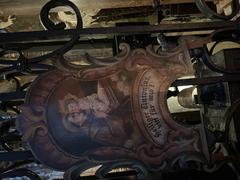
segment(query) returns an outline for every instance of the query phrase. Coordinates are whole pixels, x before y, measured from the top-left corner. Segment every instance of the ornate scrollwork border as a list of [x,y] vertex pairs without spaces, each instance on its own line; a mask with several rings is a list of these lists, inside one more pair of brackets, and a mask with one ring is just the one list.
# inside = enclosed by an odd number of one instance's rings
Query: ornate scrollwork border
[[[189,128],[184,127],[172,120],[172,119],[166,104],[166,92],[172,82],[180,76],[192,73],[192,67],[186,43],[184,39],[180,39],[178,47],[171,53],[157,54],[149,47],[145,50],[141,49],[130,50],[129,44],[122,44],[122,53],[119,55],[110,59],[110,64],[107,60],[97,59],[87,56],[87,60],[93,64],[93,65],[83,67],[70,64],[62,57],[58,58],[55,65],[61,70],[55,70],[40,76],[32,85],[27,95],[25,104],[22,108],[22,111],[17,121],[17,126],[29,143],[32,150],[37,158],[42,162],[56,169],[65,170],[72,167],[68,172],[77,171],[81,172],[87,168],[102,165],[97,174],[102,176],[111,169],[117,167],[128,166],[133,167],[137,164],[144,169],[152,170],[167,169],[171,168],[180,162],[186,162],[192,160],[202,162],[207,161],[206,144],[202,143],[202,132],[197,129]],[[81,82],[94,81],[106,78],[114,74],[122,71],[127,72],[136,72],[137,75],[134,80],[131,90],[131,99],[133,111],[133,121],[140,131],[143,139],[143,144],[139,145],[136,150],[131,150],[124,147],[116,147],[112,146],[100,147],[84,153],[80,156],[75,156],[70,153],[63,151],[54,140],[48,130],[46,115],[47,103],[50,96],[54,93],[55,87],[68,78],[77,80]],[[141,94],[144,88],[144,79],[148,77],[156,80],[152,82],[152,86],[156,86],[154,92],[156,101],[154,105],[156,116],[165,131],[163,133],[164,138],[157,142],[153,134],[149,133],[144,122],[144,112],[141,106]],[[152,100],[147,102],[151,105]]]

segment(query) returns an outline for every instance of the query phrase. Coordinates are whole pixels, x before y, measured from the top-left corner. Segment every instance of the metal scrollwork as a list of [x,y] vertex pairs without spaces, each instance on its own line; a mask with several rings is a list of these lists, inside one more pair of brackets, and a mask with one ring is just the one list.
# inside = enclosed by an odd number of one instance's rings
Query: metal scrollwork
[[[36,57],[30,58],[25,57],[23,53],[22,52],[22,47],[16,47],[13,49],[3,49],[0,54],[0,57],[2,57],[0,64],[4,65],[4,66],[8,65],[8,67],[4,67],[0,69],[0,74],[5,75],[7,74],[11,74],[15,72],[25,72],[29,73],[35,70],[36,69],[48,70],[53,68],[54,67],[48,64],[40,64],[40,62],[42,62],[50,58],[55,57],[62,57],[66,52],[70,50],[79,39],[80,36],[78,32],[79,31],[75,31],[71,34],[71,38],[66,44],[59,48],[47,54],[41,55]],[[53,8],[55,8],[61,6],[66,6],[72,8],[75,13],[77,18],[77,22],[76,29],[81,29],[83,25],[82,20],[81,14],[79,10],[75,4],[67,0],[61,0],[57,1],[53,0],[45,4],[41,11],[40,16],[41,23],[44,27],[45,29],[50,30],[61,30],[65,28],[65,24],[62,22],[58,24],[54,24],[49,18],[49,11]],[[16,61],[12,60],[8,60],[4,59],[4,55],[9,54],[14,53],[19,54],[19,58]]]
[[[81,14],[79,10],[74,3],[71,2],[67,0],[61,0],[55,1],[57,0],[51,0],[53,1],[49,1],[42,9],[40,13],[40,17],[42,25],[47,29],[50,30],[58,30],[63,29],[66,27],[64,23],[63,22],[56,24],[53,23],[49,18],[49,11],[53,8],[61,6],[65,6],[69,7],[73,9],[75,13],[77,18],[77,22],[76,29],[80,29],[84,26],[83,25]],[[66,52],[70,50],[79,38],[80,36],[78,32],[76,30],[72,35],[72,36],[71,40],[62,47],[46,55],[37,58],[37,57],[32,60],[34,61],[38,61],[39,59],[39,58],[44,59],[54,56],[58,57],[57,56],[65,54]]]
[[20,177],[26,177],[32,180],[40,180],[42,179],[39,175],[32,171],[28,169],[20,168],[19,169],[11,170],[0,174],[0,178],[3,179],[11,178]]
[[204,15],[209,18],[214,19],[218,19],[227,20],[231,19],[236,16],[239,11],[240,7],[239,2],[238,0],[232,0],[232,5],[231,3],[232,11],[230,15],[224,15],[216,13],[216,12],[209,8],[207,4],[206,5],[206,0],[195,0],[195,2],[198,8],[201,12]]

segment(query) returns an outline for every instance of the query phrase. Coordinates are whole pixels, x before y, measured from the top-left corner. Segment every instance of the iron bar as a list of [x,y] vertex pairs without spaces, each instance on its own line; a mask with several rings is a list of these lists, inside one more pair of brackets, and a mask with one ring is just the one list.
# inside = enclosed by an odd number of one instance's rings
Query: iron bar
[[195,85],[202,85],[213,84],[223,82],[235,82],[240,81],[240,75],[226,75],[222,76],[208,77],[201,78],[197,78],[181,79],[177,80],[171,85],[174,86],[178,86]]
[[16,100],[23,99],[25,98],[26,92],[22,91],[18,91],[16,92],[10,92],[4,93],[0,93],[0,101],[5,101]]
[[70,38],[72,35],[77,33],[80,35],[106,34],[144,34],[148,33],[171,32],[180,32],[191,31],[210,30],[214,30],[226,28],[233,28],[238,26],[238,21],[234,21],[224,22],[219,21],[218,22],[214,22],[192,23],[181,23],[171,24],[149,25],[135,26],[113,27],[90,28],[78,29],[61,30],[41,31],[24,32],[6,33],[0,33],[0,44],[4,44],[7,42],[27,41],[40,40],[46,40],[50,38],[57,38],[62,36],[66,36]]
[[29,160],[33,160],[34,158],[31,152],[32,151],[14,151],[12,152],[0,152],[0,159],[1,163],[3,161],[14,161]]
[[[197,85],[204,85],[217,83],[224,82],[236,82],[240,81],[240,75],[226,75],[224,76],[209,77],[199,78],[179,79],[174,82],[173,83],[172,85],[173,87],[178,86]],[[24,99],[26,94],[26,91],[21,91],[17,92],[1,93],[0,94],[0,101],[7,101],[20,99]]]
[[[173,82],[172,86],[178,86],[195,85],[204,85],[217,83],[224,82],[235,82],[240,81],[240,75],[226,75],[224,76],[207,77],[201,78],[193,78],[183,79],[179,79],[174,82]],[[19,91],[21,92],[17,92],[1,93],[0,96],[0,100],[2,101],[6,101],[20,99],[24,99],[26,92],[24,91]]]
[[[34,47],[41,47],[41,51],[45,51],[45,49],[49,49],[51,49],[47,47],[51,47],[60,46],[66,44],[67,42],[66,40],[62,40],[56,41],[57,40],[52,41],[51,40],[47,41],[32,42],[22,43],[6,43],[1,47],[8,49],[15,49],[21,47],[31,48]],[[112,45],[113,39],[109,39],[108,38],[104,39],[98,39],[80,40],[75,43],[74,47],[71,49],[84,49],[103,48],[112,48]],[[43,47],[44,49],[42,49]]]

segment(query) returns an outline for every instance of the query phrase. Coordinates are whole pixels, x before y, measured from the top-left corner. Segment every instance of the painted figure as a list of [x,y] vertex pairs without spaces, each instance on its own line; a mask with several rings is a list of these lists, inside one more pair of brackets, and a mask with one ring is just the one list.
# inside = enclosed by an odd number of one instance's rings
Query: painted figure
[[68,131],[75,132],[81,132],[88,136],[93,140],[103,145],[108,145],[123,146],[127,148],[132,148],[136,139],[133,130],[128,129],[129,117],[129,113],[131,117],[131,112],[127,112],[123,115],[118,114],[119,112],[123,113],[122,109],[129,111],[130,107],[129,88],[125,80],[119,81],[119,77],[115,75],[110,79],[114,83],[118,81],[116,85],[117,92],[123,95],[125,103],[119,102],[118,97],[114,94],[113,89],[106,85],[106,81],[98,82],[97,93],[94,93],[88,96],[82,97],[80,98],[76,96],[69,93],[59,102],[61,114],[64,116],[63,121],[64,126]]

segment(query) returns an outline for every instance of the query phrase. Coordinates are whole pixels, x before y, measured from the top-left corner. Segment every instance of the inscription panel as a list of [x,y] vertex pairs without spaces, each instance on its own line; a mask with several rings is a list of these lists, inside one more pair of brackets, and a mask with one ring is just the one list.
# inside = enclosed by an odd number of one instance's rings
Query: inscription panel
[[164,144],[165,135],[168,129],[162,118],[161,114],[159,111],[159,104],[158,102],[162,100],[160,99],[159,98],[159,92],[160,82],[157,75],[159,75],[152,69],[145,72],[142,77],[141,80],[139,88],[139,104],[141,111],[144,126],[149,135],[150,135],[155,143],[160,144]]

